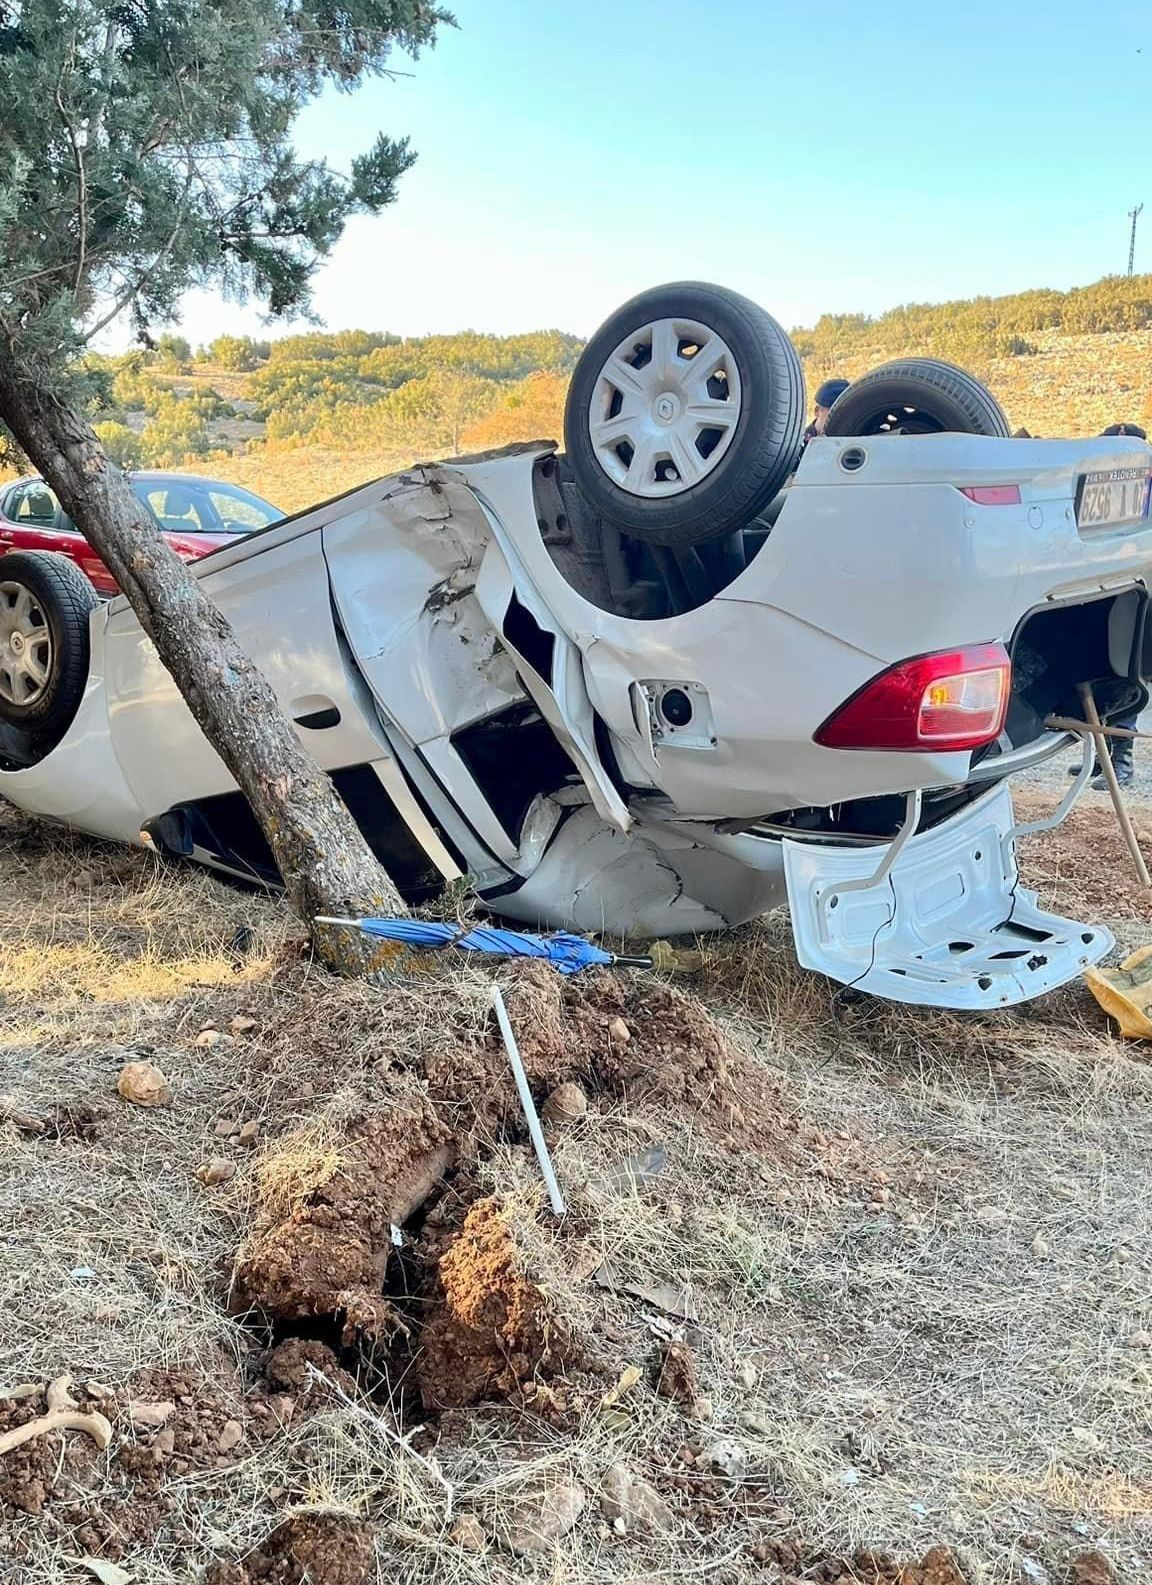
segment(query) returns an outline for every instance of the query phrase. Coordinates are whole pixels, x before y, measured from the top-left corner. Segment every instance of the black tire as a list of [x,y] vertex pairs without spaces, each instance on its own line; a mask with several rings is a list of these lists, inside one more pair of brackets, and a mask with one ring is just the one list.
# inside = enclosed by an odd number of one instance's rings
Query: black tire
[[[565,411],[565,445],[578,486],[594,510],[626,533],[649,544],[683,549],[724,537],[748,524],[778,492],[794,467],[800,446],[805,404],[803,375],[797,354],[782,327],[760,307],[734,292],[704,283],[678,283],[655,288],[629,301],[598,330],[581,356],[571,383]],[[706,477],[680,493],[649,498],[629,490],[611,476],[597,456],[590,432],[591,408],[606,361],[626,337],[659,319],[684,319],[707,327],[727,343],[740,377],[741,408],[726,450]]]
[[992,394],[974,377],[947,362],[923,358],[910,358],[887,363],[851,383],[831,409],[825,433],[831,436],[862,436],[896,432],[920,434],[949,432],[1008,438],[1011,432],[1005,414]]
[[74,564],[61,555],[44,552],[15,552],[0,556],[0,618],[19,596],[12,591],[25,590],[46,626],[52,644],[46,663],[49,680],[36,696],[23,703],[8,696],[14,692],[12,674],[3,672],[4,655],[0,655],[0,720],[34,734],[38,739],[59,738],[73,721],[87,682],[90,656],[89,615],[99,600],[90,582]]

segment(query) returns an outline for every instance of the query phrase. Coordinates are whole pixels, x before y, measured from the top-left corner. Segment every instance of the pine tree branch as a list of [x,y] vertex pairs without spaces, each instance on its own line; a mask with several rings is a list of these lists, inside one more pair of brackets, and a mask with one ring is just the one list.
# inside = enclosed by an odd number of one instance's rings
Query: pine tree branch
[[85,332],[82,341],[86,345],[115,319],[133,302],[169,256],[184,225],[184,209],[193,179],[189,174],[179,206],[175,223],[163,247],[127,290],[118,297],[109,311],[93,326]]
[[77,192],[78,242],[72,288],[74,301],[78,299],[87,263],[88,208],[87,193],[87,179],[83,148],[77,131],[65,107],[62,90],[65,70],[71,70],[74,60],[74,39],[68,57],[55,90],[55,102],[71,147],[76,174]]

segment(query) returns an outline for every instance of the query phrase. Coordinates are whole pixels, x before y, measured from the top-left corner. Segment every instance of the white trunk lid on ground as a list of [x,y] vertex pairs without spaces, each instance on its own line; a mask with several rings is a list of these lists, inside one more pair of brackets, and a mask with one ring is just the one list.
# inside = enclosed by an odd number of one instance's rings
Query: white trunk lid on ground
[[845,848],[787,840],[783,845],[793,931],[799,962],[849,986],[892,1000],[962,1009],[992,1008],[1021,1002],[1064,984],[1104,957],[1115,942],[1107,929],[1068,920],[1037,908],[1035,894],[1020,888],[1013,836],[1014,820],[1010,793],[1006,783],[936,829],[911,838],[884,880],[863,890],[849,885],[875,874],[884,856],[884,848]]

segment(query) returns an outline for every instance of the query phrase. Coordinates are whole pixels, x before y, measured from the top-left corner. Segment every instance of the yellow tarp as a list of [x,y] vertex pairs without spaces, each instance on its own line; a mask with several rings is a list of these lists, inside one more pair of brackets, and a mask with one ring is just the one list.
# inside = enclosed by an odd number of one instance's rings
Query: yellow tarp
[[1101,1006],[1118,1024],[1122,1035],[1127,1038],[1152,1040],[1152,944],[1139,949],[1114,969],[1087,968],[1084,973],[1084,980]]

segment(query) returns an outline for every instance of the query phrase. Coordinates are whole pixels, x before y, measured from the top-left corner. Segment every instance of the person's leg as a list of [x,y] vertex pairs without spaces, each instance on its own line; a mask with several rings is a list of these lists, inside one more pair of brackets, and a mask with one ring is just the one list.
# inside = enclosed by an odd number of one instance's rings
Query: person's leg
[[[1112,757],[1112,766],[1116,772],[1116,780],[1123,786],[1127,786],[1131,779],[1131,751],[1135,745],[1130,737],[1108,737],[1108,750]],[[1131,732],[1136,732],[1136,723],[1139,719],[1139,707],[1133,707],[1109,723],[1109,726],[1121,726]],[[1091,785],[1106,789],[1107,784],[1103,777],[1098,777]]]

